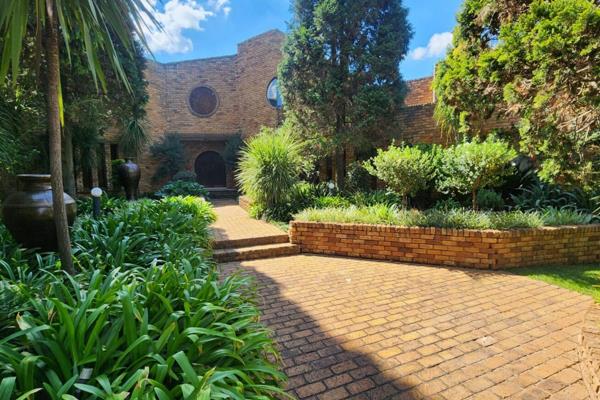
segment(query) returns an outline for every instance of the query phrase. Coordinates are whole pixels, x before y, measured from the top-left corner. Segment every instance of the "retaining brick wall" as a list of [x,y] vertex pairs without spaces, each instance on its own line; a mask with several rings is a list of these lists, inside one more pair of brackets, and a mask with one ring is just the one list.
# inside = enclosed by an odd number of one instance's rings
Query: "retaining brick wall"
[[300,246],[303,252],[318,253],[356,257],[486,269],[503,269],[512,267],[548,264],[573,264],[600,261],[600,225],[570,226],[555,228],[526,229],[510,231],[451,229],[354,224],[321,223],[293,221],[290,230],[291,242]]

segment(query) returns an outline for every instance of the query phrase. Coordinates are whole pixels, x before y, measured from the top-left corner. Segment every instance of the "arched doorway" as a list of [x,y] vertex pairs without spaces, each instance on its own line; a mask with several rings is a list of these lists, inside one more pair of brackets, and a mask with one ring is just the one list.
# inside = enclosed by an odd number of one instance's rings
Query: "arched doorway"
[[207,187],[226,187],[226,170],[224,158],[219,153],[212,151],[206,151],[198,156],[195,162],[195,170],[199,183]]

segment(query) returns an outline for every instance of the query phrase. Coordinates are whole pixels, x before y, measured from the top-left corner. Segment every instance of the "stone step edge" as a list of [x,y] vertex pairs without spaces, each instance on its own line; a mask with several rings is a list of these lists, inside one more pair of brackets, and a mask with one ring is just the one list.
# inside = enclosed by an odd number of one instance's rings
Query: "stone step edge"
[[214,259],[218,262],[241,261],[255,259],[271,258],[289,255],[300,254],[300,247],[296,245],[288,243],[281,243],[279,244],[274,244],[262,245],[238,248],[218,249],[213,252]]
[[228,249],[248,247],[273,244],[289,243],[289,236],[286,234],[280,234],[276,235],[273,235],[256,237],[239,239],[213,241],[213,249]]

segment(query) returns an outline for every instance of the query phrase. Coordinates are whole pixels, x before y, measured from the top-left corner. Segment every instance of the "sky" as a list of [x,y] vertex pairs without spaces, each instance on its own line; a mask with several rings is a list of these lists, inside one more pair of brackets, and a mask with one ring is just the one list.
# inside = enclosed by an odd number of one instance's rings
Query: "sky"
[[[237,44],[251,37],[272,29],[287,31],[287,23],[291,18],[289,0],[145,0],[156,7],[156,16],[165,28],[161,31],[155,30],[147,33],[148,43],[157,62],[169,62],[234,54],[237,50]],[[415,33],[410,44],[410,52],[400,66],[404,79],[414,79],[432,75],[435,63],[444,56],[447,47],[451,41],[455,18],[462,0],[404,0],[402,4],[410,10],[408,18]]]

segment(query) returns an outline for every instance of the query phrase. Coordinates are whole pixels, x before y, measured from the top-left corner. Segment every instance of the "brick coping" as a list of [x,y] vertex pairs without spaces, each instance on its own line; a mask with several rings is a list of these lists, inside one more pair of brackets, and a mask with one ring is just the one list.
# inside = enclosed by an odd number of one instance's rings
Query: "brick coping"
[[594,303],[585,315],[579,338],[577,353],[578,353],[583,380],[587,388],[591,399],[596,400],[600,400],[600,304]]

